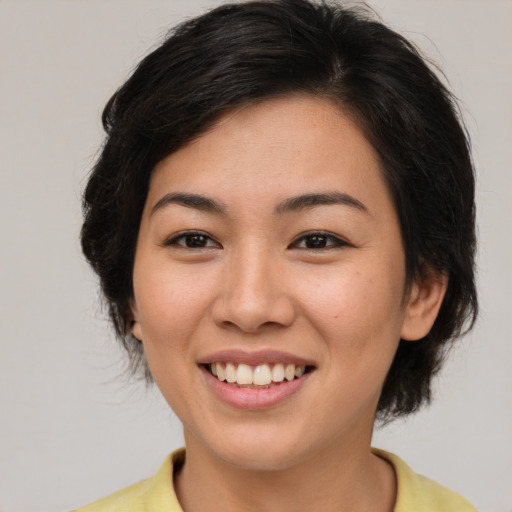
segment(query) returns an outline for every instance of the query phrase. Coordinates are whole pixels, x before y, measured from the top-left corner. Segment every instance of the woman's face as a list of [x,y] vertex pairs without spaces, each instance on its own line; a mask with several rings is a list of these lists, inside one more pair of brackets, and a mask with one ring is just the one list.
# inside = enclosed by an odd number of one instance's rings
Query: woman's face
[[322,100],[298,96],[272,100],[225,115],[212,130],[161,161],[153,172],[138,239],[134,269],[134,335],[142,341],[153,378],[184,426],[187,446],[241,467],[257,469],[283,469],[318,456],[369,443],[379,395],[402,333],[407,329],[409,304],[404,300],[405,278],[404,256],[398,219],[375,152],[356,125],[331,104]]

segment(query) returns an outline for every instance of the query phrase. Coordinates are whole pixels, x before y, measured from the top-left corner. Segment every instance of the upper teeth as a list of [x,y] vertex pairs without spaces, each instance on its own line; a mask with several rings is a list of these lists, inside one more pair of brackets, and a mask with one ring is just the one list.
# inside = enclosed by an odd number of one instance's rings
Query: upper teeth
[[272,365],[268,364],[259,365],[254,367],[245,364],[223,363],[217,362],[210,365],[211,372],[220,380],[241,385],[269,385],[273,382],[277,383],[285,380],[290,381],[297,377],[301,377],[305,372],[305,366],[301,365],[287,364],[286,366],[280,363]]

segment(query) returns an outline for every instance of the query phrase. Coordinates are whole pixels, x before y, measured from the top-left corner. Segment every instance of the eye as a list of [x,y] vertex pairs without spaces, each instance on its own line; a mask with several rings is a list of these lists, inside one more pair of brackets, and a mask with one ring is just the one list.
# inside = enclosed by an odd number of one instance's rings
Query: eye
[[171,238],[165,242],[165,246],[177,246],[189,249],[216,248],[221,248],[220,244],[205,232],[197,231],[187,231]]
[[338,237],[330,233],[322,232],[311,232],[306,234],[305,234],[295,240],[289,247],[295,249],[323,250],[351,245],[345,241]]

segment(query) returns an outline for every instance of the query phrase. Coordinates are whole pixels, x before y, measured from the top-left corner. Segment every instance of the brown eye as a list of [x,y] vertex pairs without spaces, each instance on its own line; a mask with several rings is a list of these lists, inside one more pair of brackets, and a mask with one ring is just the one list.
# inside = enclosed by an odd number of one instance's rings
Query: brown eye
[[177,246],[189,249],[198,249],[214,247],[218,248],[221,246],[208,235],[202,232],[186,232],[174,237],[165,243],[168,245]]
[[306,248],[311,249],[321,249],[326,247],[329,241],[328,237],[327,237],[323,235],[313,235],[315,236],[307,237],[305,240],[305,244]]
[[297,239],[291,246],[291,248],[307,249],[312,250],[319,250],[340,247],[350,245],[336,236],[328,233],[318,232],[303,235],[303,236]]
[[187,235],[183,237],[184,239],[184,245],[189,248],[199,248],[206,247],[208,243],[208,237],[198,234],[194,234],[192,235]]

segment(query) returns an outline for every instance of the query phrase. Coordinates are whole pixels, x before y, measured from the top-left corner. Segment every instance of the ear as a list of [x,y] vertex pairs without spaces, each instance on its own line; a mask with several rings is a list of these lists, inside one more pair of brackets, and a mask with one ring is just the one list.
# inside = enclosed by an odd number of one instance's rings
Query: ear
[[449,276],[432,271],[425,271],[419,281],[413,283],[406,306],[404,321],[402,326],[401,337],[402,339],[411,341],[418,340],[426,336],[432,327],[439,312],[447,287]]
[[137,305],[135,299],[130,299],[130,307],[132,316],[131,329],[131,333],[138,341],[142,341],[142,334],[141,327],[139,319],[139,314]]

